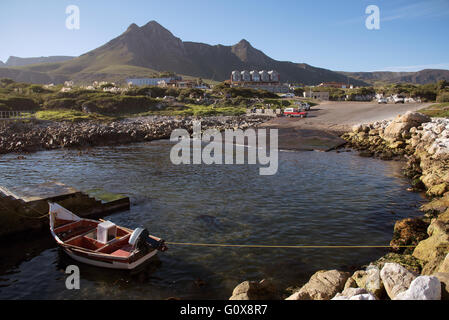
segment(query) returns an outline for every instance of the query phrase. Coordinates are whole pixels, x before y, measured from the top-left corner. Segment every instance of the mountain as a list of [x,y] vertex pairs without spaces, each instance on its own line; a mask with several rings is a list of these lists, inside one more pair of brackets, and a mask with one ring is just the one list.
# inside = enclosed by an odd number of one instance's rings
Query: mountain
[[416,72],[391,72],[387,71],[369,72],[340,72],[340,73],[353,78],[373,84],[376,82],[399,83],[404,83],[423,84],[435,82],[441,80],[445,80],[449,81],[449,70],[437,69],[426,69]]
[[122,82],[129,77],[145,77],[154,76],[163,71],[171,71],[181,75],[221,81],[229,79],[232,70],[276,70],[280,73],[282,81],[301,83],[312,85],[332,81],[356,85],[365,85],[379,81],[386,82],[400,82],[423,83],[433,82],[442,79],[449,79],[449,70],[424,70],[416,72],[337,72],[300,63],[274,60],[259,50],[255,48],[245,39],[232,46],[218,45],[210,45],[202,43],[183,41],[155,21],[151,21],[145,25],[140,27],[132,23],[125,32],[102,46],[75,58],[69,57],[25,58],[11,57],[0,71],[0,77],[10,77],[17,81],[45,83],[49,82],[58,83],[68,80],[73,80],[77,82],[90,82],[94,80],[102,80]]
[[69,60],[74,58],[75,57],[67,56],[59,56],[39,57],[23,58],[12,56],[10,56],[8,60],[3,65],[3,66],[10,67],[23,66],[44,63],[48,63],[61,62]]
[[5,65],[1,60],[0,63],[0,68],[5,66]]
[[277,70],[281,75],[281,81],[299,82],[307,84],[317,84],[324,81],[336,81],[358,85],[365,85],[363,81],[353,79],[343,74],[305,64],[274,60],[255,48],[247,41],[243,40],[232,46],[214,45],[192,42],[185,42],[178,38],[155,21],[151,21],[145,25],[140,27],[135,24],[130,25],[124,33],[100,47],[78,57],[67,61],[30,65],[5,69],[0,69],[0,77],[11,76],[19,81],[26,81],[30,78],[58,83],[62,80],[73,80],[79,82],[88,82],[94,80],[124,81],[128,77],[152,76],[162,71],[172,71],[178,74],[220,81],[229,79],[232,70]]

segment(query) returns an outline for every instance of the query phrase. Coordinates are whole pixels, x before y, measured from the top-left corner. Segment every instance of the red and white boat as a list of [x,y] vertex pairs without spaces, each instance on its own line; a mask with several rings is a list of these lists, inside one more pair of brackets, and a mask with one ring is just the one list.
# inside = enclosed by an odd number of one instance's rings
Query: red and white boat
[[59,205],[54,203],[49,203],[49,209],[50,231],[59,246],[73,259],[80,262],[100,267],[116,269],[133,269],[144,263],[158,252],[167,250],[164,240],[150,235],[146,229],[140,228],[132,230],[116,225],[109,221],[100,221],[81,218]]

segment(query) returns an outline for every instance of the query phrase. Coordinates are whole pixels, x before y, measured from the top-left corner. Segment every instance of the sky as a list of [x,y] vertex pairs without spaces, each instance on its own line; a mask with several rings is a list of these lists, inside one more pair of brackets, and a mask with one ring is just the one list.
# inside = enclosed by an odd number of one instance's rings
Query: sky
[[[154,19],[182,40],[215,44],[232,45],[245,38],[255,47],[276,60],[297,62],[338,71],[415,71],[427,68],[449,69],[449,0],[342,0],[338,1],[266,0],[171,0],[167,1],[141,0],[89,0],[0,0],[0,60],[5,62],[9,56],[30,57],[57,55],[77,56],[99,47],[124,32],[131,23],[141,26]],[[66,28],[66,7],[74,4],[80,9],[80,29],[70,30]],[[370,14],[365,13],[368,5],[376,5],[379,9],[379,29],[368,30],[365,23]]]

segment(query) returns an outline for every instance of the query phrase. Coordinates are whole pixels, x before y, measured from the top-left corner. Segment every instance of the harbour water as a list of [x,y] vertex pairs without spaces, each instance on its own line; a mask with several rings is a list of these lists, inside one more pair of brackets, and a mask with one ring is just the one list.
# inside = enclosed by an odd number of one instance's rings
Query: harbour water
[[[172,242],[232,244],[291,245],[388,245],[392,237],[394,222],[402,218],[420,215],[418,207],[424,200],[420,194],[405,191],[410,184],[400,173],[401,163],[362,158],[351,152],[279,152],[279,172],[273,176],[260,176],[258,165],[173,165],[169,158],[171,144],[168,140],[114,147],[100,147],[81,152],[66,150],[47,151],[28,155],[22,159],[13,154],[0,156],[0,185],[8,186],[56,180],[80,190],[98,189],[130,195],[132,204],[130,211],[117,213],[106,218],[116,223],[131,228],[144,226],[153,234]],[[236,285],[245,280],[272,279],[279,289],[303,284],[316,270],[335,268],[348,271],[374,260],[385,253],[385,249],[306,249],[216,248],[173,245],[143,268],[133,272],[106,270],[80,264],[67,257],[49,236],[24,242],[3,244],[0,248],[0,299],[165,299],[171,297],[186,299],[228,299]],[[80,266],[81,290],[66,290],[64,269],[72,263]]]

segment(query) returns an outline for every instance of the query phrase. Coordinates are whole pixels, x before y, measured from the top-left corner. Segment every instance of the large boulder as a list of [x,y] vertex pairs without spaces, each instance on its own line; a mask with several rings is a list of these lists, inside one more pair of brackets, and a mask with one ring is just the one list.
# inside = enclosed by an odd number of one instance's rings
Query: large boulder
[[350,275],[349,273],[336,270],[322,270],[315,273],[310,279],[300,290],[289,297],[285,300],[329,300],[337,294],[337,293],[342,291],[346,282]]
[[403,246],[415,246],[421,241],[428,237],[427,232],[428,224],[422,220],[418,218],[406,218],[395,223],[394,230],[393,238],[390,243],[390,246],[392,246],[392,250],[399,253],[406,252],[410,252],[413,250],[410,248],[406,248]]
[[438,273],[434,273],[433,276],[437,277],[441,284],[441,299],[444,300],[449,300],[449,272],[436,272]]
[[379,268],[375,265],[371,264],[364,270],[359,270],[353,273],[352,278],[359,288],[364,288],[367,292],[376,296],[377,298],[382,299],[385,295],[385,289],[382,281],[380,276],[380,272]]
[[430,237],[420,242],[414,250],[412,255],[425,263],[422,273],[427,275],[437,271],[439,267],[443,262],[448,251],[449,245],[449,224],[442,220],[436,219],[429,225],[427,232]]
[[237,286],[233,291],[232,295],[230,300],[274,300],[279,299],[278,293],[274,285],[269,281],[265,279],[259,282],[255,281],[245,281]]
[[435,211],[440,213],[445,212],[448,208],[449,210],[449,192],[447,192],[440,198],[433,199],[432,201],[425,204],[421,207],[421,210],[426,211]]
[[407,290],[397,294],[394,300],[441,300],[441,284],[437,277],[433,276],[419,276],[411,282],[410,286]]
[[386,263],[382,269],[380,273],[381,278],[387,293],[390,299],[394,299],[399,293],[406,291],[409,287],[411,283],[418,275],[408,270],[402,266],[396,263]]
[[420,113],[408,111],[404,115],[400,115],[395,118],[385,129],[383,134],[383,138],[387,141],[391,143],[397,140],[402,140],[403,133],[407,133],[413,127],[418,127],[423,123],[431,121],[430,117]]
[[443,182],[443,183],[438,184],[431,187],[427,190],[426,195],[431,198],[434,197],[440,197],[448,191],[449,187],[447,183]]

